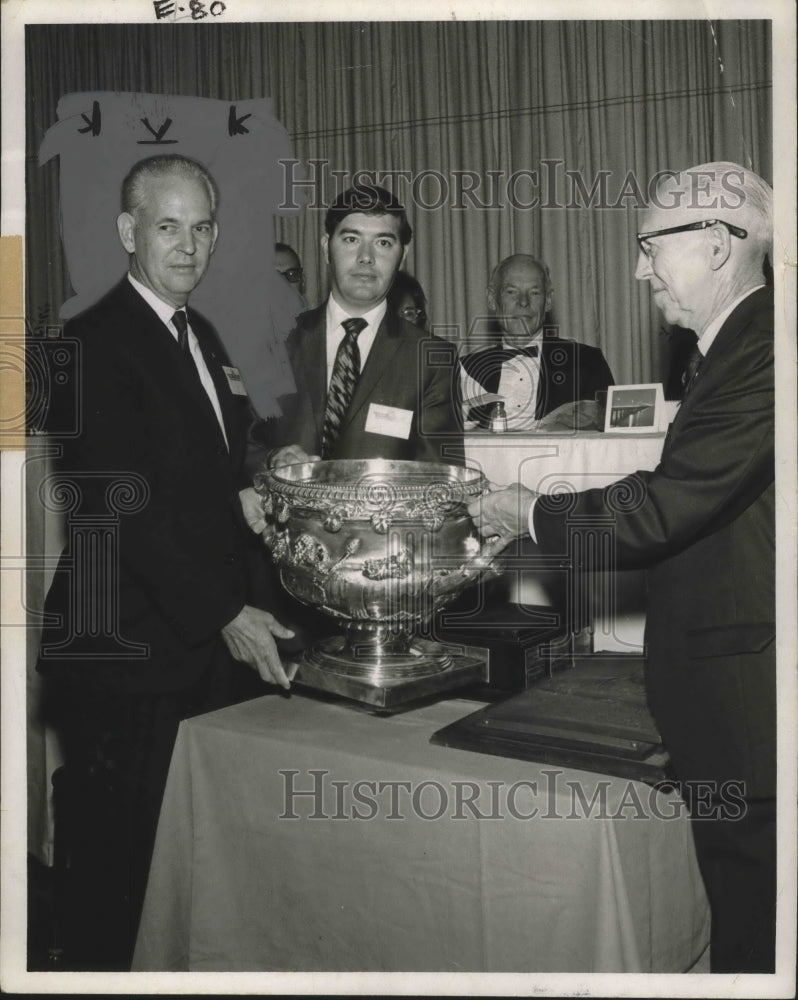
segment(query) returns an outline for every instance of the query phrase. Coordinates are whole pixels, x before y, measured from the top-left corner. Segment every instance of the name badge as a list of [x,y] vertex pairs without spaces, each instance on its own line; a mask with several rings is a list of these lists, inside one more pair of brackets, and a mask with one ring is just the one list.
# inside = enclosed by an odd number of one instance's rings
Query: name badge
[[371,403],[369,407],[365,428],[365,432],[378,434],[405,439],[409,438],[412,423],[413,411],[379,404]]
[[236,367],[223,365],[222,368],[227,379],[228,385],[231,391],[234,395],[247,396],[247,391],[245,387],[243,379],[239,371]]

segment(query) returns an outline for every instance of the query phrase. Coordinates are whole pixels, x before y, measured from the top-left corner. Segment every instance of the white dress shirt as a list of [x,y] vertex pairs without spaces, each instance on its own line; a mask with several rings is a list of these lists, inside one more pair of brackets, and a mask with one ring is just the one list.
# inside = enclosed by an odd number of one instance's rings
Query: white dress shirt
[[[346,333],[341,323],[352,316],[330,295],[327,302],[326,317],[326,352],[327,386],[330,384],[337,351]],[[383,299],[379,304],[361,317],[367,324],[358,336],[357,341],[361,363],[361,372],[365,367],[366,361],[381,323],[387,311],[387,302]]]
[[[538,353],[535,358],[521,355],[503,362],[499,383],[496,394],[504,399],[508,430],[522,430],[535,429],[539,422],[535,417],[541,366],[541,346],[543,337],[542,332],[522,347],[538,346]],[[485,388],[461,368],[461,392],[463,403],[463,420],[467,421],[469,412],[474,405],[474,400],[486,394]],[[503,341],[502,345],[505,350],[514,350],[516,345],[510,345]]]
[[[195,335],[187,318],[188,327],[187,331],[190,353],[198,372],[200,380],[214,410],[226,444],[229,451],[229,443],[227,438],[220,406],[216,389]],[[128,273],[128,279],[133,287],[156,313],[174,339],[178,341],[178,331],[172,322],[172,317],[176,311],[185,311],[176,309],[171,305],[163,301],[152,291]]]
[[[497,394],[504,398],[508,430],[530,429],[538,424],[535,415],[540,377],[542,332],[522,347],[538,346],[538,353],[535,358],[521,355],[503,362]],[[503,342],[503,347],[508,350],[513,350],[515,346]]]

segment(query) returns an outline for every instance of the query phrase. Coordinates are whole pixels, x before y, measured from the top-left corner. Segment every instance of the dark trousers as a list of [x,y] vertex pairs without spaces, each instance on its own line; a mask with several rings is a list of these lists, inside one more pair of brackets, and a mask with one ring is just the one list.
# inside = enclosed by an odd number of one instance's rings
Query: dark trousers
[[746,815],[736,819],[692,819],[692,828],[698,861],[710,905],[712,922],[710,950],[710,965],[712,973],[773,973],[775,965],[776,877],[776,802],[771,800],[748,800]]
[[[177,691],[154,691],[139,683],[131,684],[125,671],[70,671],[69,676],[50,676],[47,681],[47,716],[63,740],[65,766],[54,780],[56,846],[62,871],[60,910],[65,958],[70,969],[129,970],[146,884],[164,788],[179,722],[186,717],[219,708],[241,698],[236,678],[242,670],[245,684],[251,669],[233,662],[220,642],[206,671],[191,684]],[[248,696],[268,690],[263,684],[249,689]]]

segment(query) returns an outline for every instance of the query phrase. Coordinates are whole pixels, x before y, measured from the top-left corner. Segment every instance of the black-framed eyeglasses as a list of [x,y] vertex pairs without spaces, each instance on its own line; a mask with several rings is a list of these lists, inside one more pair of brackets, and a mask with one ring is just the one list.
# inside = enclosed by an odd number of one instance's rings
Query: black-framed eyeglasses
[[654,248],[647,245],[647,241],[656,237],[684,232],[702,230],[718,224],[725,226],[730,233],[740,239],[746,239],[748,234],[747,230],[718,219],[709,219],[674,227],[643,233],[639,233],[636,237],[640,250],[646,258],[650,257]]
[[283,271],[278,271],[289,283],[298,283],[301,281],[303,274],[303,269],[299,266],[294,268],[290,268]]
[[401,316],[411,322],[415,322],[422,313],[421,309],[413,307],[405,307],[399,311]]

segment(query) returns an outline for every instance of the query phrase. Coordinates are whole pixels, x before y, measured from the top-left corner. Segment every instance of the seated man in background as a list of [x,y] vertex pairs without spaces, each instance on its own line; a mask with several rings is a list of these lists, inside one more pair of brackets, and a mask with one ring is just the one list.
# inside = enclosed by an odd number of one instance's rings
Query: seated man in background
[[601,350],[570,340],[564,340],[543,329],[545,318],[551,307],[553,289],[548,267],[542,261],[525,254],[514,254],[501,262],[492,272],[486,295],[488,308],[496,318],[501,332],[501,343],[490,345],[461,357],[463,419],[486,426],[491,406],[471,402],[489,393],[504,397],[508,429],[534,428],[541,419],[559,407],[580,400],[594,400],[596,393],[615,383]]
[[280,400],[284,416],[271,440],[278,446],[268,458],[271,467],[320,458],[379,458],[462,463],[462,441],[454,398],[454,346],[429,335],[388,309],[386,297],[405,256],[412,232],[403,206],[384,188],[363,185],[343,192],[328,210],[321,244],[329,267],[331,294],[323,305],[301,315],[287,342],[297,392]]

